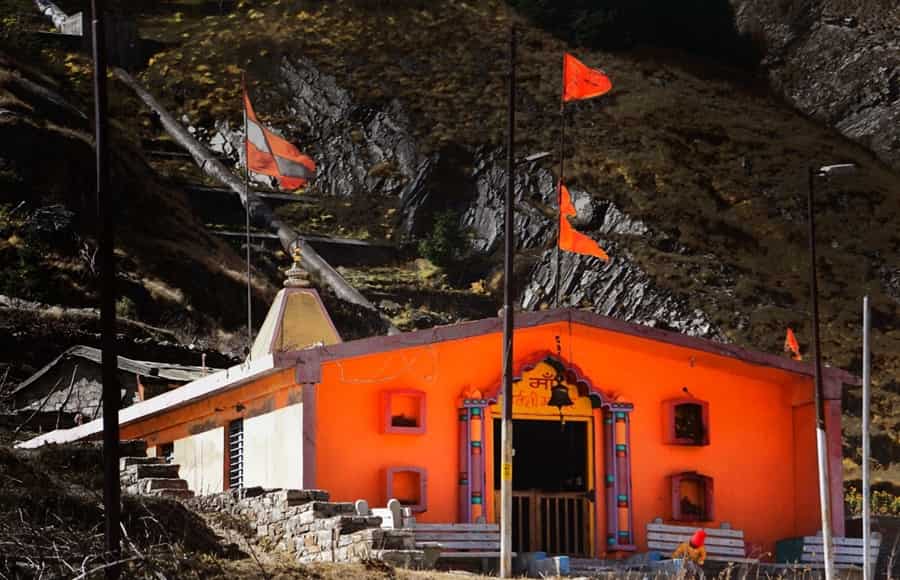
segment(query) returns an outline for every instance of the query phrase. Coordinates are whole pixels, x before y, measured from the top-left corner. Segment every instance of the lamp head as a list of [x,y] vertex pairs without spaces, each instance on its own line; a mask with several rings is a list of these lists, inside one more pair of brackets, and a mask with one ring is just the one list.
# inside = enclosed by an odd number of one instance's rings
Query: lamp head
[[836,176],[849,175],[855,173],[858,167],[853,163],[846,163],[842,164],[835,164],[823,166],[814,171],[817,176],[829,176],[827,177]]

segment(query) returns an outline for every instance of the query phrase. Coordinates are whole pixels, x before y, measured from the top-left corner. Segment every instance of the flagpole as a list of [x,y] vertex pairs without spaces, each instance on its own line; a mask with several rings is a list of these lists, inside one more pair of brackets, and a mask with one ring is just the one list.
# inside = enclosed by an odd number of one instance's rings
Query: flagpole
[[513,307],[514,291],[514,269],[513,264],[515,243],[514,235],[515,143],[515,108],[516,86],[515,66],[516,62],[516,36],[515,25],[511,23],[509,34],[509,58],[507,176],[507,187],[505,203],[505,245],[504,268],[503,346],[502,425],[501,445],[502,453],[501,485],[500,548],[500,578],[510,578],[512,573],[512,494],[513,472],[513,434],[512,389],[514,313]]
[[871,509],[870,486],[870,415],[871,385],[870,381],[871,365],[870,335],[871,313],[869,295],[863,297],[863,343],[862,394],[862,493],[863,503],[862,507],[863,567],[863,580],[874,580],[871,559]]
[[115,228],[113,199],[109,191],[107,65],[104,16],[105,8],[104,0],[93,0],[91,4],[92,14],[92,44],[94,67],[94,102],[96,181],[96,199],[99,227],[98,243],[101,269],[100,294],[102,406],[103,438],[103,502],[104,506],[106,557],[110,563],[105,569],[105,578],[114,580],[120,578],[121,532],[121,497],[119,463],[119,420],[120,394],[116,347],[115,270],[114,239]]
[[252,355],[253,336],[252,327],[252,297],[251,274],[250,221],[250,206],[249,202],[250,180],[249,150],[248,117],[245,98],[246,94],[246,81],[245,74],[242,72],[242,106],[244,114],[244,129],[245,169],[245,220],[246,246],[247,303],[247,332],[248,340],[247,355],[248,361]]
[[564,182],[565,139],[565,129],[566,125],[565,112],[565,90],[566,68],[566,59],[564,55],[563,62],[563,71],[562,76],[563,88],[561,96],[560,109],[561,128],[560,145],[560,157],[559,178],[557,190],[557,207],[558,211],[557,232],[557,242],[555,252],[556,256],[555,283],[555,307],[559,308],[560,305],[561,263],[560,240],[561,228],[560,220],[565,219],[561,213],[561,188]]

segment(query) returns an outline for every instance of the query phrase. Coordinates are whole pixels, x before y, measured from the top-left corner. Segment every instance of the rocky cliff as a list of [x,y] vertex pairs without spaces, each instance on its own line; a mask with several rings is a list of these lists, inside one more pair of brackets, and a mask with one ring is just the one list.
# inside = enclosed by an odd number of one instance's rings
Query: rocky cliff
[[776,91],[801,111],[835,128],[847,137],[868,147],[882,160],[896,169],[900,168],[900,31],[900,4],[893,0],[731,0],[739,31],[754,37],[763,52],[762,66]]

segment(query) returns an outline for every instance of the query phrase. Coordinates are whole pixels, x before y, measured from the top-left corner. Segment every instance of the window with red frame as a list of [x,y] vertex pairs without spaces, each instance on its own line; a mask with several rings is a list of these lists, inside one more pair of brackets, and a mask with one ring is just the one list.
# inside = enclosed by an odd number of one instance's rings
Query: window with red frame
[[672,512],[672,520],[682,522],[702,522],[714,520],[714,490],[712,478],[695,472],[683,472],[671,476]]
[[671,399],[664,402],[665,437],[666,443],[674,445],[699,446],[709,445],[709,407],[708,402],[692,398]]
[[425,434],[426,402],[426,394],[422,391],[407,389],[385,391],[382,395],[383,401],[383,429],[385,433]]

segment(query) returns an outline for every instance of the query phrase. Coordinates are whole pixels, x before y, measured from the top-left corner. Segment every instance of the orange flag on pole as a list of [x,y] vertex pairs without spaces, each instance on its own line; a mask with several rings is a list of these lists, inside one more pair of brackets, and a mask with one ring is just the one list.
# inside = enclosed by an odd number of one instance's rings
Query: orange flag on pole
[[602,71],[589,68],[572,55],[564,52],[563,67],[563,102],[575,100],[587,99],[602,95],[610,91],[612,87],[611,81]]
[[606,261],[610,260],[607,253],[590,237],[576,230],[569,222],[568,217],[577,215],[577,212],[571,200],[569,190],[560,182],[558,193],[560,211],[559,226],[558,247],[562,250],[596,257]]
[[245,137],[248,170],[277,178],[281,188],[285,190],[293,190],[303,186],[315,176],[316,168],[315,162],[309,157],[301,153],[293,144],[273,133],[260,123],[255,113],[245,86],[243,86],[243,95],[247,129]]
[[791,328],[787,328],[785,341],[784,344],[784,351],[792,353],[792,358],[799,361],[802,360],[802,356],[800,352],[799,344],[793,331]]

